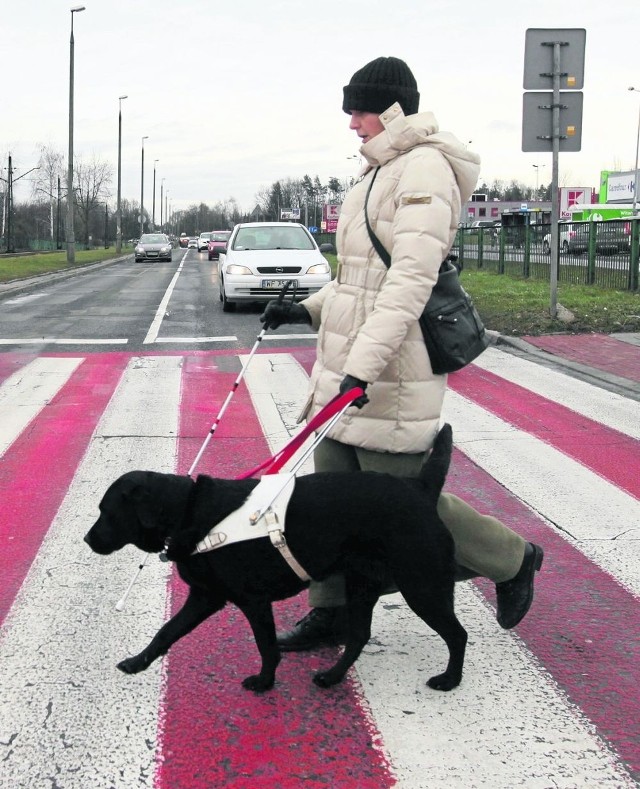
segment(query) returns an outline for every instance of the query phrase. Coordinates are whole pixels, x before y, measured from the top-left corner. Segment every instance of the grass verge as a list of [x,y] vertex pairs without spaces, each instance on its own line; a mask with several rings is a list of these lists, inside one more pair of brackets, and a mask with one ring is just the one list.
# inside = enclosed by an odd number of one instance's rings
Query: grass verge
[[[557,302],[572,314],[573,319],[569,321],[550,318],[550,287],[549,282],[519,277],[509,274],[500,275],[494,272],[465,269],[461,276],[462,286],[470,293],[487,328],[509,336],[536,335],[555,333],[622,332],[640,332],[640,293],[605,289],[601,287],[560,283],[558,287]],[[335,275],[337,260],[335,255],[325,254]]]
[[[59,251],[47,253],[30,255],[10,256],[0,256],[0,282],[6,282],[46,273],[51,273],[65,269],[72,268],[67,264],[66,251]],[[107,249],[76,250],[75,259],[75,267],[81,267],[93,263],[116,257],[115,246]],[[132,254],[132,248],[122,248],[122,255]]]

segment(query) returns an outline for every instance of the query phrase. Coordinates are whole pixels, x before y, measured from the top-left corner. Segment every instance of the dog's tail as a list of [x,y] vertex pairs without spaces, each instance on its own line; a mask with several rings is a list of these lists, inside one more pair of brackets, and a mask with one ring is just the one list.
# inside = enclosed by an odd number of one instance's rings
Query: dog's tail
[[444,485],[449,468],[452,451],[452,429],[450,424],[445,423],[437,434],[432,450],[422,467],[419,476],[420,480],[429,493],[433,494],[435,500],[439,495]]

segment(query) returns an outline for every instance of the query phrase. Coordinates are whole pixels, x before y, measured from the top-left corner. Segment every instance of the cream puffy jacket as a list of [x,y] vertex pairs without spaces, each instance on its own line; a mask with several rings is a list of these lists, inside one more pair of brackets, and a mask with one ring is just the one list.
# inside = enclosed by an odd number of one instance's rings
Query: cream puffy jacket
[[[311,378],[312,393],[306,413],[310,417],[335,396],[345,373],[367,382],[370,402],[359,411],[352,407],[328,435],[336,440],[368,449],[398,453],[416,453],[428,450],[437,431],[447,378],[433,374],[417,320],[427,302],[441,263],[451,248],[459,222],[462,203],[467,201],[474,189],[479,171],[479,158],[448,133],[438,131],[437,121],[430,112],[405,117],[398,103],[380,115],[385,130],[359,149],[367,164],[364,175],[349,192],[342,207],[337,230],[338,269],[336,278],[318,293],[303,301],[319,334],[316,359]],[[365,223],[364,206],[366,193],[376,166],[380,169],[368,200],[368,216],[373,230],[392,257],[389,271],[372,247]]]

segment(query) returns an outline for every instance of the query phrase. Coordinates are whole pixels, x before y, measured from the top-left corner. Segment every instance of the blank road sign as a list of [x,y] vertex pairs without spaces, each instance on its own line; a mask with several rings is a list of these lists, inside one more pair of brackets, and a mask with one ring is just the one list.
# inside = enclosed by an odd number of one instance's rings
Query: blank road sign
[[583,88],[586,33],[586,29],[555,29],[531,28],[526,30],[525,49],[524,78],[524,90],[553,90],[553,65],[554,43],[560,42],[560,90],[579,90]]
[[[523,118],[522,151],[527,152],[549,152],[553,151],[552,136],[553,131],[552,120],[553,91],[525,92],[523,96]],[[574,92],[562,91],[558,94],[560,98],[560,133],[559,152],[576,152],[581,150],[581,141],[583,98],[583,93],[578,91]]]

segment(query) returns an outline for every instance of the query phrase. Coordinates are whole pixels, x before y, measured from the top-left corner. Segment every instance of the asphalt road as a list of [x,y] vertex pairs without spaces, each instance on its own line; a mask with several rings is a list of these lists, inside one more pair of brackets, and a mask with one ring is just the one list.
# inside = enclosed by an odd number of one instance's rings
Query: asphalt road
[[[133,352],[156,350],[160,347],[188,349],[225,349],[251,347],[262,327],[259,321],[260,305],[240,305],[235,313],[223,313],[217,283],[217,261],[209,261],[206,254],[191,250],[175,249],[172,262],[136,263],[132,257],[75,271],[41,277],[0,287],[0,345],[7,347],[31,346],[41,351],[70,349],[83,351],[121,349]],[[307,327],[285,327],[265,335],[265,343],[287,341],[314,342],[315,336]]]

